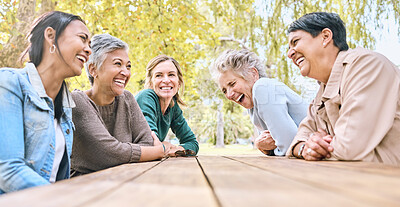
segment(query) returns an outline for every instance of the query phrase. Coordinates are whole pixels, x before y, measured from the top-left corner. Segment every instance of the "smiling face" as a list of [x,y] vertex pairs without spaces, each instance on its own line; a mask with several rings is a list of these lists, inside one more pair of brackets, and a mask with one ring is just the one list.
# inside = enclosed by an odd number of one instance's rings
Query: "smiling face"
[[[61,57],[59,61],[58,65],[66,65],[66,77],[78,76],[82,73],[82,69],[85,62],[89,59],[89,55],[91,54],[90,43],[90,34],[86,26],[82,22],[78,20],[74,20],[67,26],[58,39],[58,45],[61,53]],[[55,51],[58,53],[57,48]]]
[[131,63],[129,59],[127,51],[124,49],[117,49],[112,52],[108,53],[100,69],[95,71],[92,76],[96,77],[93,84],[94,87],[98,87],[102,92],[115,97],[122,94],[130,78],[131,73],[130,71],[131,67]]
[[160,63],[156,66],[154,68],[152,71],[151,82],[153,90],[155,91],[158,96],[160,100],[160,102],[164,102],[167,106],[178,91],[180,86],[179,81],[177,68],[175,66],[171,61],[167,60]]
[[300,71],[303,76],[307,76],[319,80],[321,75],[319,70],[321,65],[321,60],[323,59],[322,54],[323,56],[322,48],[325,46],[321,34],[314,37],[309,33],[302,30],[297,30],[289,34],[289,46],[288,57],[292,60],[294,64],[300,68]]
[[252,88],[255,82],[256,82],[256,78],[250,75],[249,76],[246,81],[242,76],[241,76],[235,73],[231,70],[228,70],[220,74],[219,80],[218,80],[221,91],[225,94],[226,98],[241,105],[242,106],[247,109],[250,109],[254,107],[252,96]]

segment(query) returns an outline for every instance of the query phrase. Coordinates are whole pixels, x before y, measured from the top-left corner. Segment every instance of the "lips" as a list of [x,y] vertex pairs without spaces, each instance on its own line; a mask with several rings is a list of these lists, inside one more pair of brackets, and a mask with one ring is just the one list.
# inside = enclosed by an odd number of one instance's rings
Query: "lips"
[[125,87],[125,85],[126,81],[123,79],[114,79],[114,82],[121,87]]
[[295,62],[296,65],[300,66],[300,64],[306,59],[303,57],[299,57],[301,58],[298,58]]
[[83,63],[87,62],[88,58],[87,56],[78,54],[76,57],[78,58],[76,59],[78,59]]
[[[236,102],[241,102],[243,99],[242,98],[244,97],[244,94],[242,94],[236,99]],[[242,99],[242,100],[241,99]]]

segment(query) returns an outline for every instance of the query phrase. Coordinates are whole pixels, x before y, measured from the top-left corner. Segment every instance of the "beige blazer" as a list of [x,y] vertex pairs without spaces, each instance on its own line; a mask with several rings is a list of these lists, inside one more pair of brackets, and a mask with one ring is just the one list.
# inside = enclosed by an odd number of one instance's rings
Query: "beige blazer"
[[323,129],[333,136],[333,140],[330,145],[334,148],[331,159],[344,160],[358,160],[376,162],[380,162],[395,165],[400,165],[400,91],[400,70],[383,55],[362,48],[358,48],[340,52],[334,64],[327,84],[320,83],[320,88],[315,98],[310,105],[307,116],[300,125],[297,133],[286,155],[291,156],[292,149],[295,144],[300,141],[305,141],[309,138],[310,134],[319,128]]

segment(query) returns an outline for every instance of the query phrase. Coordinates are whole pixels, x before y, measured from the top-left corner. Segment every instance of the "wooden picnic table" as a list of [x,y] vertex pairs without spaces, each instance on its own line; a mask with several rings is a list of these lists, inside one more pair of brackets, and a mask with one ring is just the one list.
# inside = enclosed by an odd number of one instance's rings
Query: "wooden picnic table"
[[238,206],[242,207],[255,206],[304,206],[308,207],[317,206],[400,206],[400,168],[376,163],[359,162],[325,161],[314,162],[280,157],[269,157],[261,155],[245,155],[241,156],[208,156],[169,158],[158,161],[122,165],[94,173],[58,182],[51,185],[33,188],[0,196],[0,207],[17,206],[41,207],[76,206],[82,207],[91,206],[95,207],[104,206],[120,207],[129,206],[168,206],[175,207],[182,206],[186,207],[199,206],[203,207],[224,206]]

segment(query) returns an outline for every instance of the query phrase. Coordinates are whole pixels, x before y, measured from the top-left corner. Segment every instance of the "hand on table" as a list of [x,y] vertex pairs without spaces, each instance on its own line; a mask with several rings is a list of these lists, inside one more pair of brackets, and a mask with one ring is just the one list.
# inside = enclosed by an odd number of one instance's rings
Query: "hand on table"
[[320,129],[318,129],[318,131],[311,134],[309,139],[306,141],[302,154],[305,160],[315,161],[317,160],[321,160],[325,158],[329,158],[331,157],[331,153],[334,150],[330,143],[332,141],[333,137],[325,132],[324,130]]
[[171,144],[167,143],[170,145],[167,145],[161,142],[160,141],[155,133],[156,132],[151,131],[151,134],[154,141],[153,143],[155,143],[152,145],[157,146],[165,145],[163,147],[163,149],[164,157],[168,156],[168,152],[170,151]]
[[265,154],[268,154],[267,150],[274,150],[277,146],[275,145],[275,141],[272,137],[269,131],[268,130],[264,130],[255,140],[254,143],[257,149],[258,149]]
[[167,149],[168,147],[168,152],[166,149],[166,151],[165,155],[168,156],[172,157],[176,156],[175,153],[176,151],[181,150],[185,150],[182,146],[178,146],[174,145],[169,142],[165,141],[162,142],[166,148]]

